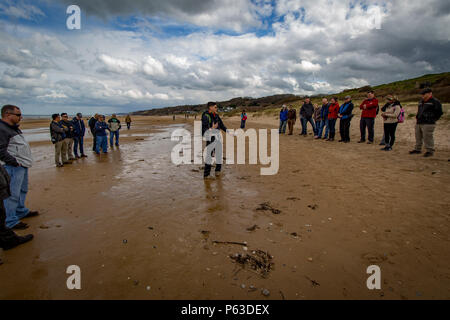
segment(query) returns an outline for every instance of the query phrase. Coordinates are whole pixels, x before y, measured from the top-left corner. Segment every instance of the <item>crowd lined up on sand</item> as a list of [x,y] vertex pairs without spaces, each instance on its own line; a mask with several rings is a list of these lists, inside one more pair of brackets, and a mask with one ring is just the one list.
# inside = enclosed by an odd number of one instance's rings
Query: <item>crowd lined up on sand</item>
[[[340,121],[339,126],[340,138],[339,142],[350,143],[350,129],[354,106],[351,96],[346,96],[344,103],[340,105],[337,97],[333,97],[329,102],[327,98],[323,98],[321,106],[313,105],[310,99],[306,98],[299,112],[302,129],[300,135],[307,136],[308,123],[311,124],[315,139],[322,139],[328,141],[335,141],[336,125],[338,118]],[[397,126],[405,121],[405,112],[398,98],[392,95],[387,95],[385,105],[381,108],[373,91],[369,91],[366,98],[359,107],[362,111],[360,122],[360,139],[358,143],[366,143],[366,130],[368,134],[368,144],[374,144],[374,129],[376,116],[380,114],[384,123],[384,135],[380,145],[385,146],[380,150],[391,151],[394,145]],[[434,132],[436,124],[443,114],[442,106],[438,99],[433,97],[432,89],[428,88],[421,92],[422,96],[416,117],[417,122],[415,128],[416,146],[409,154],[420,154],[424,144],[426,150],[425,157],[430,157],[434,155]],[[279,134],[285,134],[288,125],[288,134],[292,136],[297,117],[296,109],[283,105],[280,115],[280,121]]]
[[[30,226],[21,220],[37,216],[39,212],[28,209],[25,205],[28,188],[28,171],[33,165],[31,149],[19,128],[22,117],[20,108],[13,105],[6,105],[1,108],[0,136],[0,249],[9,250],[33,239],[33,235],[18,236],[13,230],[23,230]],[[349,130],[353,116],[353,104],[350,96],[346,96],[343,104],[339,105],[338,98],[332,98],[330,102],[324,97],[322,106],[314,106],[308,97],[299,111],[302,128],[301,135],[307,136],[308,122],[312,126],[315,139],[324,139],[334,142],[337,119],[340,119],[340,128],[341,142],[346,143],[350,142]],[[384,138],[382,142],[385,146],[382,150],[391,151],[394,144],[397,125],[404,121],[404,112],[400,103],[394,95],[387,96],[387,102],[381,109],[373,91],[369,91],[366,100],[359,106],[362,111],[360,123],[361,136],[359,143],[366,142],[366,128],[368,132],[368,144],[374,144],[374,124],[379,113],[384,120]],[[78,114],[70,121],[66,113],[52,115],[50,129],[52,141],[55,146],[55,162],[58,167],[85,156],[83,147],[85,126],[82,114]],[[443,114],[441,103],[433,97],[431,88],[421,91],[422,98],[419,103],[415,126],[416,146],[409,154],[420,154],[424,143],[426,150],[425,157],[431,157],[435,153],[433,136],[436,124]],[[87,122],[93,137],[93,151],[98,155],[101,149],[106,154],[108,149],[107,131],[110,132],[110,146],[119,146],[119,131],[122,127],[115,114],[106,123],[105,116],[97,114]],[[202,134],[205,135],[206,131],[216,129],[228,131],[218,113],[217,102],[208,102],[206,111],[202,115]],[[289,126],[289,135],[293,135],[293,130],[297,117],[296,111],[291,107],[283,106],[280,115],[280,134],[286,134],[286,126]],[[209,178],[212,166],[206,162],[204,170],[204,179]],[[241,128],[245,128],[247,116],[244,110],[241,115]],[[215,170],[216,176],[220,176],[222,166],[216,165]],[[129,130],[131,125],[131,118],[127,115],[126,122]],[[214,142],[213,137],[207,144]]]
[[[50,126],[50,133],[52,142],[55,146],[55,163],[57,167],[62,167],[67,164],[71,164],[72,161],[87,157],[84,152],[84,139],[86,127],[81,113],[79,113],[70,121],[66,112],[61,114],[53,114]],[[93,146],[92,150],[99,156],[101,149],[103,153],[108,153],[108,146],[107,131],[109,131],[109,143],[112,149],[115,141],[115,146],[119,147],[119,133],[121,129],[121,125],[120,121],[114,113],[106,124],[104,115],[96,114],[87,122],[93,137]],[[128,131],[131,127],[131,118],[128,114],[125,120],[127,125]]]

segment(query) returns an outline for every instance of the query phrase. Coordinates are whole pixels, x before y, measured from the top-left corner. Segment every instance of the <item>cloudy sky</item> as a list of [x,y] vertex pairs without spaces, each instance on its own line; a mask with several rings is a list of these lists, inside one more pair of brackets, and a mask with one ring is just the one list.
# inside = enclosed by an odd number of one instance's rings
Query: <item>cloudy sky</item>
[[[432,73],[450,71],[450,1],[446,0],[359,0],[166,0],[162,1],[142,0],[125,1],[121,0],[0,0],[0,104],[15,104],[21,106],[25,114],[49,114],[55,112],[122,112],[174,105],[203,103],[243,96],[258,97],[283,93],[308,94],[337,92],[346,88],[374,85]],[[81,30],[67,30],[67,6],[77,4],[81,10]]]

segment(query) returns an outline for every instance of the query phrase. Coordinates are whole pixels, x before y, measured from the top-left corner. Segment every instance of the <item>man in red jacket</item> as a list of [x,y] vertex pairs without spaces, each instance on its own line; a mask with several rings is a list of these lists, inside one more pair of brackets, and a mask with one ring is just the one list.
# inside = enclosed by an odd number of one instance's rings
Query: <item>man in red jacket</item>
[[372,144],[374,141],[374,129],[375,119],[377,115],[379,108],[378,100],[376,99],[373,91],[369,91],[367,95],[368,98],[359,106],[362,111],[360,124],[361,140],[357,143],[364,143],[366,135],[366,126],[368,130],[368,144]]

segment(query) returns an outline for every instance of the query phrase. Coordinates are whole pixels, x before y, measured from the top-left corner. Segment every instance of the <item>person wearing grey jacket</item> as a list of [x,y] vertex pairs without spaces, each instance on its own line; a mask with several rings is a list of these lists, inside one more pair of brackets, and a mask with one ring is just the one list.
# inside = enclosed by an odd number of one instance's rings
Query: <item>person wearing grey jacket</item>
[[31,149],[28,143],[25,139],[19,127],[22,116],[20,109],[12,105],[6,105],[1,108],[0,133],[0,161],[4,166],[11,178],[10,186],[11,192],[11,196],[4,201],[6,212],[6,227],[16,229],[27,229],[28,225],[20,221],[21,219],[38,215],[38,211],[31,211],[25,207],[26,196],[28,191],[28,169],[32,167],[33,163],[33,158],[31,153]]

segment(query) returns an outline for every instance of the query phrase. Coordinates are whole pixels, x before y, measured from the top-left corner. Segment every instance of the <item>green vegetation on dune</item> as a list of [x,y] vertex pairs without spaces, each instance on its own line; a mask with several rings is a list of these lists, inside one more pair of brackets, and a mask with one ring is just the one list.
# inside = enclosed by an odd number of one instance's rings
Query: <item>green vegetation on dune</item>
[[[425,75],[417,78],[393,82],[388,84],[384,84],[371,87],[367,86],[345,90],[339,93],[326,95],[322,94],[311,96],[313,103],[320,103],[322,97],[331,97],[336,96],[342,101],[346,95],[350,95],[355,102],[364,100],[369,89],[373,89],[380,100],[389,94],[396,95],[402,103],[412,102],[416,103],[420,98],[420,92],[422,88],[432,86],[434,94],[442,103],[450,103],[450,72],[445,73]],[[236,98],[226,101],[218,102],[219,109],[226,111],[226,116],[233,116],[237,115],[243,110],[264,115],[274,114],[284,104],[292,106],[297,109],[301,106],[304,97],[290,94],[277,95],[259,98],[243,97]],[[188,113],[201,114],[206,108],[206,104],[188,106],[188,105],[172,107],[135,112],[134,115],[168,115]]]

